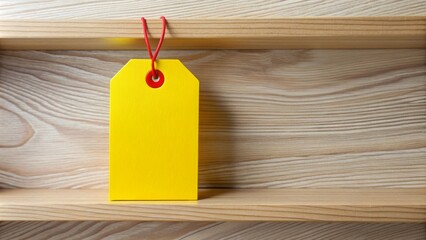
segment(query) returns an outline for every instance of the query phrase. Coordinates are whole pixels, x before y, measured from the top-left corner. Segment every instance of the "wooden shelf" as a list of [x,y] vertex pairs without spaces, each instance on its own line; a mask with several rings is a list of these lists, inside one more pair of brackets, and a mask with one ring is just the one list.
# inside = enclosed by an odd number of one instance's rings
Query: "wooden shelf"
[[[292,48],[422,48],[426,46],[426,17],[420,16],[396,16],[394,17],[319,17],[264,19],[217,19],[189,20],[169,19],[167,33],[164,48],[173,49],[269,49]],[[129,20],[0,20],[0,49],[136,49],[144,47],[142,30],[139,18]],[[161,20],[148,20],[149,30],[153,38],[159,37],[161,29]]]
[[426,189],[238,189],[208,189],[200,190],[200,200],[196,202],[108,202],[107,190],[71,190],[27,189],[1,189],[0,194],[0,221],[31,220],[129,220],[152,221],[349,221],[372,222],[426,222]]

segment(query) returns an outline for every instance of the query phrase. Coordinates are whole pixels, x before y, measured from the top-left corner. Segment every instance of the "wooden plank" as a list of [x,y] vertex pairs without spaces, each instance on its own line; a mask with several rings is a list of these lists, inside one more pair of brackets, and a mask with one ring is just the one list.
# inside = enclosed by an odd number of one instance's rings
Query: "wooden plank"
[[[426,117],[425,50],[275,50],[271,51],[162,51],[160,58],[179,58],[200,80],[200,187],[214,188],[426,188]],[[27,51],[0,52],[0,188],[108,188],[108,145],[109,79],[131,58],[146,58],[146,51],[51,51],[47,52]]]
[[[270,49],[293,48],[421,48],[426,47],[426,17],[370,17],[312,18],[250,19],[207,19],[189,20],[169,19],[164,49]],[[131,49],[140,48],[144,46],[140,19],[130,20],[0,20],[0,49]],[[151,35],[155,37],[160,36],[161,26],[161,20],[150,20],[148,23]]]
[[205,0],[201,1],[193,0],[187,0],[183,2],[179,0],[159,0],[155,1],[143,0],[101,1],[74,0],[46,1],[41,4],[36,0],[21,0],[19,1],[0,1],[0,18],[9,19],[119,19],[138,18],[142,16],[153,18],[157,18],[162,15],[172,18],[193,18],[197,19],[204,18],[271,18],[308,16],[410,16],[414,15],[424,16],[426,12],[426,6],[421,0],[392,0],[382,1],[360,0],[355,1],[351,0],[320,0],[298,1],[264,0]]
[[117,239],[225,239],[231,238],[235,239],[256,240],[260,239],[269,240],[283,239],[292,240],[300,239],[309,240],[346,239],[404,240],[418,240],[426,238],[425,225],[421,223],[313,223],[261,222],[133,222],[92,222],[88,221],[82,222],[37,222],[6,222],[0,223],[0,234],[3,240],[44,239],[67,239],[71,240],[90,239],[102,239],[106,238]]
[[107,190],[37,189],[5,189],[0,191],[0,221],[51,220],[111,220],[124,221],[128,220],[151,221],[350,221],[373,222],[426,222],[426,189],[422,189],[244,189],[200,189],[200,201],[175,201],[163,202],[159,201],[133,202],[120,201],[108,202]]

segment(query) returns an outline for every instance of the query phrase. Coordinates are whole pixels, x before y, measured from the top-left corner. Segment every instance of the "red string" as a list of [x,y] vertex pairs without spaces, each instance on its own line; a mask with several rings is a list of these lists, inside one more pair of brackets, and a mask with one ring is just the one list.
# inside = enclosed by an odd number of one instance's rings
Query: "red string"
[[144,38],[147,48],[149,55],[151,59],[151,66],[154,79],[158,77],[155,68],[155,61],[158,55],[162,45],[164,38],[165,35],[167,22],[165,17],[163,16],[161,16],[162,22],[162,33],[160,38],[156,49],[153,55],[152,52],[148,36],[148,30],[146,20],[143,16],[141,19],[144,33]]

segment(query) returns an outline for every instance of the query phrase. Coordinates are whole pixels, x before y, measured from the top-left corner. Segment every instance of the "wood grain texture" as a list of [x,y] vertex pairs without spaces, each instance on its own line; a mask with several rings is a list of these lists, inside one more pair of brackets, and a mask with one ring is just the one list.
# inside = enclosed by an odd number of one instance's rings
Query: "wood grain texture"
[[[426,71],[424,50],[275,50],[271,51],[162,51],[159,58],[179,58],[200,80],[200,187],[251,188],[407,188],[426,187]],[[137,51],[5,51],[0,53],[0,186],[4,188],[106,188],[108,180],[108,143],[109,79],[131,58],[146,57],[146,53]]]
[[[205,19],[189,20],[167,19],[167,33],[165,37],[164,49],[254,49],[315,48],[426,48],[426,17],[422,17],[360,17],[330,18],[292,18],[270,19]],[[145,46],[143,39],[141,23],[139,19],[119,20],[20,20],[0,20],[0,49],[139,49]],[[152,36],[158,37],[162,28],[162,23],[159,19],[147,21]]]
[[141,0],[108,1],[74,0],[50,1],[41,2],[34,0],[6,1],[2,0],[0,4],[0,18],[7,19],[119,19],[147,17],[152,18],[157,18],[162,15],[172,18],[239,18],[272,18],[302,16],[407,16],[415,15],[420,16],[426,15],[426,6],[422,0],[406,0],[402,1],[394,0],[380,1],[360,0],[356,1],[350,0],[307,0],[303,1],[291,0],[253,0],[249,1],[241,0],[214,0],[203,1],[191,0],[187,1],[171,0],[159,0],[155,1]]
[[107,196],[107,190],[45,189],[4,189],[0,191],[0,221],[17,221],[36,220],[40,221],[61,220],[75,221],[86,220],[100,220],[125,221],[129,220],[148,221],[346,221],[369,222],[426,222],[426,188],[420,189],[227,189],[202,189],[199,194],[199,201],[119,201],[109,202]]
[[71,240],[90,239],[124,239],[128,240],[159,239],[172,239],[189,240],[194,239],[213,240],[218,239],[275,240],[283,239],[290,240],[296,240],[300,239],[309,240],[362,239],[387,240],[423,240],[426,235],[426,228],[424,224],[418,223],[290,223],[268,222],[199,222],[195,223],[183,222],[178,223],[173,222],[87,222],[10,222],[0,223],[0,234],[3,240],[21,240],[30,238],[35,240],[48,239],[67,239]]

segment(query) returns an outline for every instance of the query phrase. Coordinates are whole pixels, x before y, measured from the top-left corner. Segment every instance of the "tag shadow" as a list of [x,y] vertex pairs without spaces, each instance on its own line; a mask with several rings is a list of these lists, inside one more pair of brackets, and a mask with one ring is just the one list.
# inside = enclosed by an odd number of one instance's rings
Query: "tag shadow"
[[199,200],[214,196],[223,192],[214,189],[235,188],[235,178],[234,171],[236,162],[234,145],[235,137],[233,118],[229,108],[219,96],[210,91],[205,91],[200,93],[200,104],[199,159]]

